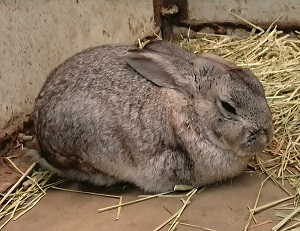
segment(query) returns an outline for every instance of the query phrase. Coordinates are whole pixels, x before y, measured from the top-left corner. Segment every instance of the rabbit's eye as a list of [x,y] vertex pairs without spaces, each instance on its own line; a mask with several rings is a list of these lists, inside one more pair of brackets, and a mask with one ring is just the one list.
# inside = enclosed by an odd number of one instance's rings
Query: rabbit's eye
[[221,101],[221,104],[224,109],[229,112],[236,115],[237,113],[236,114],[236,109],[228,103],[223,101]]

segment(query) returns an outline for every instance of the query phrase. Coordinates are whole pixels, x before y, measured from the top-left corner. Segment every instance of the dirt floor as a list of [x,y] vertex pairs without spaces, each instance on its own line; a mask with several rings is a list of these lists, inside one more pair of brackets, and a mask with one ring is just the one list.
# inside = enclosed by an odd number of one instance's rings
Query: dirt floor
[[[154,229],[169,218],[171,214],[179,210],[182,206],[181,198],[156,198],[121,208],[120,220],[116,221],[116,209],[102,213],[98,213],[97,209],[117,204],[119,199],[108,198],[62,191],[52,189],[47,191],[47,195],[29,212],[16,221],[11,221],[2,231],[35,231],[39,230],[50,231],[97,231],[116,231],[120,230],[125,231],[149,231]],[[252,207],[255,202],[261,183],[265,179],[265,175],[257,171],[253,173],[245,173],[231,182],[224,183],[209,188],[203,192],[192,197],[190,205],[184,211],[180,220],[182,222],[220,231],[243,231],[249,215],[247,206]],[[123,202],[134,200],[143,192],[130,185],[124,188],[121,184],[110,188],[95,187],[81,183],[68,182],[63,184],[62,187],[86,191],[110,194],[123,196]],[[258,205],[259,205],[286,197],[285,193],[277,187],[269,180],[264,187]],[[270,230],[278,221],[276,218],[274,209],[271,209],[257,214],[256,218],[259,223],[270,220],[273,222],[254,228],[249,227],[254,231],[263,231]],[[178,225],[176,230],[189,231],[202,230],[181,225]],[[168,230],[165,228],[161,230]]]

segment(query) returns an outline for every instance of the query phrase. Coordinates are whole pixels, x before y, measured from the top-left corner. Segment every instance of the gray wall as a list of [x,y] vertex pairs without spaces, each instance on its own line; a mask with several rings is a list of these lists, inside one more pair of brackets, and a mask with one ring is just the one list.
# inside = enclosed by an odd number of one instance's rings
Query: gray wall
[[15,0],[0,0],[0,52],[1,56],[0,63],[0,131],[12,121],[18,117],[31,112],[33,108],[35,98],[51,69],[61,63],[64,59],[85,48],[99,44],[116,43],[133,44],[145,34],[150,32],[154,25],[153,14],[153,5],[151,0],[133,0],[127,1],[115,0]]
[[230,14],[230,12],[234,13],[249,21],[250,22],[260,26],[269,26],[273,22],[281,15],[283,15],[276,24],[285,27],[295,26],[299,26],[300,20],[300,0],[188,0],[188,4],[189,20],[195,24],[210,22],[216,22],[239,23],[243,22]]

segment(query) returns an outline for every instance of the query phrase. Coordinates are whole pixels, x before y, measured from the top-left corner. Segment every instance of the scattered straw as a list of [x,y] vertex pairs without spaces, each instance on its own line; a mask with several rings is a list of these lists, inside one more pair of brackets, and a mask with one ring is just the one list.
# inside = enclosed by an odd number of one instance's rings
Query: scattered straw
[[11,219],[12,221],[13,216],[14,218],[15,213],[21,202],[19,199],[16,203],[16,204],[9,218],[0,226],[0,231]]
[[42,193],[39,194],[39,195],[32,199],[32,201],[31,201],[23,208],[24,210],[18,214],[18,215],[14,217],[13,221],[15,221],[26,213],[34,207],[46,194]]
[[36,163],[33,163],[22,176],[22,177],[19,178],[19,179],[10,189],[1,200],[0,203],[0,207],[2,204],[10,195],[20,184],[28,175],[32,170],[35,167]]
[[300,212],[300,206],[299,206],[295,208],[293,212],[292,211],[289,215],[288,214],[285,218],[272,228],[272,231],[276,231],[278,230],[289,221],[298,213]]
[[53,186],[53,187],[50,188],[54,189],[68,192],[77,193],[91,195],[96,196],[107,197],[112,198],[119,199],[119,207],[117,207],[117,211],[116,220],[119,220],[121,210],[122,200],[122,196],[119,196],[107,194],[96,193],[83,191],[69,189],[61,188]]
[[272,223],[272,220],[269,219],[269,220],[264,221],[256,224],[252,226],[250,226],[249,225],[248,230],[250,229],[253,229],[267,224]]
[[215,230],[208,228],[204,227],[191,224],[180,222],[179,221],[179,225],[185,226],[198,229],[200,230],[209,231],[215,231]]
[[190,203],[190,200],[192,196],[196,193],[198,189],[193,189],[189,192],[191,192],[187,199],[188,200],[183,200],[183,205],[181,209],[180,208],[179,212],[175,218],[173,222],[168,230],[169,231],[175,230],[176,226],[179,224],[178,221],[180,217],[185,209]]
[[254,28],[260,30],[262,32],[264,32],[264,30],[258,26],[255,25],[243,18],[237,15],[232,12],[231,13],[231,14],[245,23],[248,24]]
[[299,231],[299,229],[295,229],[292,228],[297,228],[298,227],[299,228],[300,226],[300,222],[298,222],[285,228],[281,229],[281,231]]
[[137,203],[151,199],[158,197],[162,195],[167,194],[174,192],[175,192],[175,190],[171,190],[173,191],[169,191],[164,193],[157,194],[147,197],[131,201],[111,206],[99,209],[98,210],[99,213],[107,211],[120,207],[129,205]]
[[83,191],[68,189],[57,187],[54,186],[50,188],[62,191],[71,192],[75,193],[86,194],[90,195],[99,196],[113,198],[120,199],[121,196],[119,196],[107,194],[96,193]]
[[180,208],[176,213],[175,213],[169,218],[164,222],[152,231],[158,231],[160,230],[168,224],[174,219],[176,218],[174,217],[178,217],[177,216],[181,210]]
[[254,209],[256,209],[258,204],[259,198],[263,187],[265,183],[269,178],[268,176],[261,184],[256,200],[254,204],[254,208],[252,211],[248,206],[248,208],[250,212],[248,220],[244,229],[244,231],[246,231],[248,228],[252,219],[256,222],[254,223],[257,223],[254,216],[255,212]]
[[[0,220],[2,224],[0,226],[0,230],[12,220],[16,220],[27,212],[35,206],[45,195],[47,189],[52,186],[59,184],[63,182],[62,180],[48,184],[49,181],[53,174],[48,171],[39,169],[40,170],[36,171],[34,169],[37,163],[33,163],[24,174],[13,162],[10,158],[6,158],[11,165],[19,172],[23,175],[20,178],[3,196],[0,202]],[[28,181],[24,181],[27,177]]]
[[[184,203],[183,204],[182,208],[181,208],[169,218],[164,222],[152,231],[158,231],[160,230],[172,221],[173,221],[168,230],[169,231],[174,231],[177,225],[182,225],[200,229],[205,230],[212,231],[214,230],[194,225],[180,222],[179,220],[182,214],[185,209],[190,203],[190,201],[193,195],[197,193],[196,192],[200,193],[204,191],[207,188],[205,187],[204,187],[200,189],[196,188],[191,189],[187,194],[180,196],[186,196],[188,197],[187,200],[182,199],[180,200]],[[175,186],[175,188],[181,190],[181,191],[185,191],[188,189],[190,189],[190,186],[181,185],[179,186]]]
[[[284,219],[291,214],[280,213],[282,212],[276,212],[275,215],[278,219],[278,220],[282,221]],[[296,217],[291,217],[290,220],[292,221],[296,221],[300,222],[300,218],[295,216]]]
[[252,212],[254,214],[258,213],[265,210],[273,207],[288,200],[290,200],[294,198],[296,196],[291,196],[289,197],[288,197],[275,201],[272,202],[258,207],[256,207],[250,210],[250,212]]
[[122,200],[122,196],[120,196],[119,202],[119,206],[117,210],[117,213],[116,220],[119,220],[121,209]]

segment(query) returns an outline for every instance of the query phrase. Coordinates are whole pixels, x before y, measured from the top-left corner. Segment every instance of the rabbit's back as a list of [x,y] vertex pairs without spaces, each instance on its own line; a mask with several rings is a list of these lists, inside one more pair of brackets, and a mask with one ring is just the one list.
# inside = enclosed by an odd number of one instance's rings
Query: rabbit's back
[[39,103],[43,100],[48,101],[54,97],[58,100],[60,100],[64,97],[69,98],[74,95],[85,94],[91,98],[96,97],[97,94],[114,94],[118,91],[137,90],[147,82],[144,78],[142,78],[129,67],[122,56],[132,47],[117,45],[104,45],[85,50],[68,59],[52,71],[48,77],[37,99]]
[[[114,45],[108,45],[89,49],[79,53],[67,60],[51,72],[36,101],[35,113],[36,119],[35,126],[38,139],[46,160],[58,168],[76,168],[80,166],[82,171],[90,173],[99,169],[104,172],[109,172],[114,176],[114,168],[121,170],[120,166],[136,166],[143,162],[146,156],[150,157],[162,152],[160,140],[160,134],[155,133],[168,123],[164,120],[166,111],[160,110],[154,110],[163,93],[162,89],[143,78],[127,65],[122,56],[130,47]],[[149,118],[149,114],[157,118],[154,120]]]

